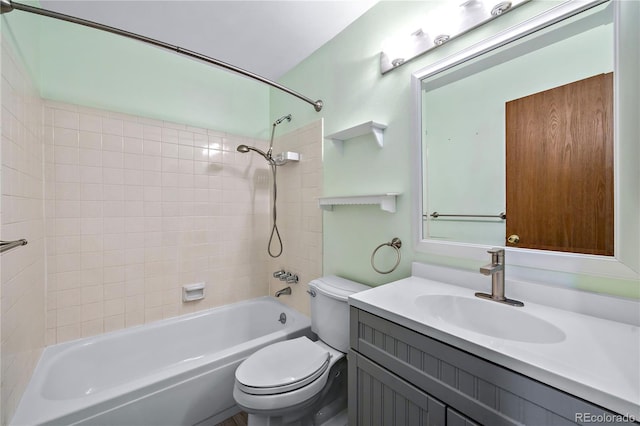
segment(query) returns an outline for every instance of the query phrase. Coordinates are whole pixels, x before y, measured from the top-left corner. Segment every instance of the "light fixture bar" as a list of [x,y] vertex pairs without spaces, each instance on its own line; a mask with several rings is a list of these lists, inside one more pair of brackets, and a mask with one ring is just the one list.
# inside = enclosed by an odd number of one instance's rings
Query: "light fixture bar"
[[433,12],[433,19],[422,28],[413,31],[410,35],[396,38],[384,46],[380,55],[380,72],[384,74],[421,55],[448,42],[453,39],[497,18],[530,0],[521,0],[499,1],[494,4],[489,4],[485,1],[479,0],[469,0],[454,7],[443,8]]
[[322,100],[313,100],[280,84],[254,73],[214,58],[151,38],[117,28],[105,25],[99,23],[52,11],[6,0],[0,0],[1,14],[7,13],[13,10],[18,10],[77,24],[133,39],[165,49],[227,70],[253,79],[289,94],[302,100],[312,105],[317,113],[322,110],[323,104]]

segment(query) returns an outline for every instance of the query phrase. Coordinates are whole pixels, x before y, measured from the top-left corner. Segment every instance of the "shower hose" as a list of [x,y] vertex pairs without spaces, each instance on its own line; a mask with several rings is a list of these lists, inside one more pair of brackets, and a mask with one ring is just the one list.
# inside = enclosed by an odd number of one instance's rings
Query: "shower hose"
[[[273,182],[273,198],[272,221],[272,227],[268,244],[268,254],[273,258],[277,258],[282,254],[283,250],[283,244],[277,225],[277,208],[276,204],[277,198],[277,190],[276,173],[277,165],[272,160],[270,164],[272,172]],[[272,247],[274,240],[274,235],[277,239],[277,241],[279,248],[279,252],[272,251]]]

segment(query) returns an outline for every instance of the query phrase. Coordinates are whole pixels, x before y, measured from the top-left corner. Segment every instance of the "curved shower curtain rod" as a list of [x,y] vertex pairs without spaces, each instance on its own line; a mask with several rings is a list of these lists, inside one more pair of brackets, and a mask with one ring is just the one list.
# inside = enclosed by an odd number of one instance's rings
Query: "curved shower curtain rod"
[[104,31],[140,41],[189,57],[223,68],[261,82],[298,98],[312,105],[317,113],[322,110],[323,104],[322,100],[313,100],[282,85],[259,75],[214,58],[151,38],[134,33],[80,18],[48,10],[6,0],[0,0],[1,8],[0,14],[10,12],[14,9],[73,23]]

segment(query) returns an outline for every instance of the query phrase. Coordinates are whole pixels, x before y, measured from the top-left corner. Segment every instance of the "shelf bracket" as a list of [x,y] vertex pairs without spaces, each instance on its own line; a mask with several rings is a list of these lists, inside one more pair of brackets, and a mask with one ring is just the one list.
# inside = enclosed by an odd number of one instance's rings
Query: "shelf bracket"
[[371,131],[372,131],[375,138],[379,147],[382,148],[384,147],[384,129],[379,127],[373,127],[372,125]]

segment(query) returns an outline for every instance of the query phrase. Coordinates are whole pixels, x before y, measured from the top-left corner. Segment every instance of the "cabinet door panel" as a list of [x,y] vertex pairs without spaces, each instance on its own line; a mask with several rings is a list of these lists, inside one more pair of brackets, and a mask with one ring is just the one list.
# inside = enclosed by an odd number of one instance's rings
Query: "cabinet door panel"
[[351,391],[349,409],[354,411],[350,415],[351,424],[366,426],[402,426],[406,425],[435,426],[445,426],[445,406],[441,403],[403,380],[356,353],[352,351],[349,355],[350,369],[355,370],[349,379],[355,382],[350,383]]
[[448,407],[447,410],[447,423],[446,421],[447,426],[481,426],[481,425],[473,421],[467,417]]

